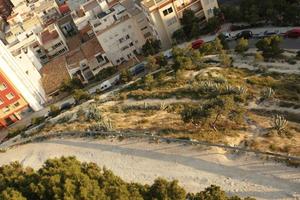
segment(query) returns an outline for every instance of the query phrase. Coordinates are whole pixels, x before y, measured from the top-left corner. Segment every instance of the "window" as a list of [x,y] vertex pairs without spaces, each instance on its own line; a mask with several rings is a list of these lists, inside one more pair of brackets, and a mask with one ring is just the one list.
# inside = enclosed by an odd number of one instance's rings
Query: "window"
[[2,91],[6,89],[7,87],[5,83],[1,83],[0,86],[0,90]]
[[4,102],[1,98],[0,100],[0,104],[1,106]]
[[97,55],[96,58],[98,63],[102,63],[104,60],[104,59],[101,54],[99,55]]
[[8,93],[6,96],[7,99],[10,100],[14,98],[16,96],[12,93]]
[[142,28],[141,31],[145,30],[146,28],[147,30],[147,26],[146,26]]
[[20,104],[21,103],[17,102],[13,105],[16,107],[20,106]]
[[165,16],[173,12],[173,11],[172,7],[169,8],[164,10],[163,12],[164,16]]
[[2,111],[5,113],[9,111],[10,110],[9,107],[5,106],[7,107],[2,108]]

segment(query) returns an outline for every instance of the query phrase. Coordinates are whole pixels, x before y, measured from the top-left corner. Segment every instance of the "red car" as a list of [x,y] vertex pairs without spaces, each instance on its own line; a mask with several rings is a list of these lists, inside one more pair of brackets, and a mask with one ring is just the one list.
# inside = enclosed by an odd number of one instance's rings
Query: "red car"
[[204,43],[205,42],[201,39],[199,39],[193,42],[192,43],[192,48],[195,49],[199,49]]
[[294,29],[287,31],[284,35],[285,37],[292,38],[296,38],[300,37],[300,29]]

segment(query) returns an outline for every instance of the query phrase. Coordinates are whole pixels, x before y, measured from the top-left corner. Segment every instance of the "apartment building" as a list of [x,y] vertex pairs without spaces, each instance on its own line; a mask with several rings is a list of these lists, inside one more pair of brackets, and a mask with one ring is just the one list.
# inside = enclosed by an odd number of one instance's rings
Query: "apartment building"
[[162,48],[165,49],[170,48],[172,44],[172,34],[181,27],[180,23],[180,19],[183,15],[183,11],[189,9],[194,11],[196,16],[200,18],[204,24],[209,18],[213,17],[213,9],[218,7],[217,0],[156,0],[141,0],[141,6],[148,17],[148,18],[155,30],[159,38],[162,43]]
[[58,4],[53,0],[40,0],[28,6],[31,6],[32,10],[40,19],[42,23],[45,27],[51,24],[61,17],[61,15]]
[[2,71],[0,69],[0,127],[6,127],[11,124],[21,119],[21,113],[23,110],[28,108],[28,104],[19,92],[8,79]]
[[67,68],[71,76],[79,78],[83,83],[87,83],[90,80],[94,78],[96,74],[97,74],[103,69],[112,66],[112,64],[108,59],[103,49],[99,43],[96,37],[95,37],[84,43],[78,48],[70,52],[66,55]]
[[56,24],[51,24],[46,28],[38,35],[38,39],[41,46],[42,46],[46,53],[49,59],[51,59],[57,56],[61,55],[65,53],[69,50],[67,44],[66,39],[62,32],[58,27]]
[[41,77],[35,68],[29,65],[22,60],[16,59],[9,51],[1,41],[0,44],[0,99],[0,123],[4,126],[13,122],[21,118],[20,112],[27,106],[36,111],[41,109],[46,100],[44,91],[42,87],[41,81]]
[[107,2],[103,2],[102,8],[108,7],[110,9],[104,10],[97,14],[96,18],[89,21],[97,38],[108,58],[114,65],[118,65],[124,62],[132,59],[136,59],[137,54],[141,53],[141,49],[143,45],[146,41],[146,39],[141,30],[141,27],[138,23],[138,19],[141,15],[142,11],[132,3],[133,7],[132,9],[128,9],[121,3],[116,4],[111,7],[108,6]]

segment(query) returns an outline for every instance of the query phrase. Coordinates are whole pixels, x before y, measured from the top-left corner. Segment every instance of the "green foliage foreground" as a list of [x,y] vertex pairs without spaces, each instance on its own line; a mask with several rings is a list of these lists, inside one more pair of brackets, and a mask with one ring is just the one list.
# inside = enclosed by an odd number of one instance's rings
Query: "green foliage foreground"
[[[183,188],[179,186],[177,181],[173,181],[169,182],[160,178],[156,179],[152,185],[143,185],[136,183],[128,183],[116,176],[109,170],[99,167],[93,163],[80,162],[73,157],[63,157],[59,159],[51,159],[46,161],[42,167],[37,172],[31,168],[24,168],[20,163],[16,162],[0,167],[0,200],[27,200],[25,199],[35,200],[41,199],[50,200],[54,199],[61,200],[83,200],[87,199],[102,200],[187,200],[240,200],[241,198],[235,196],[229,197],[218,187],[213,185],[207,188],[203,191],[195,194],[187,194]],[[251,198],[245,198],[248,200],[254,200]]]

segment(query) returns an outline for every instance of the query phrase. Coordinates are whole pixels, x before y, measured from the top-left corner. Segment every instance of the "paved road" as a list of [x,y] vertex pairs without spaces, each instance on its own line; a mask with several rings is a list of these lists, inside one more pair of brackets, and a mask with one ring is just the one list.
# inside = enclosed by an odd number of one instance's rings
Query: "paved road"
[[[282,47],[280,48],[295,50],[300,50],[300,39],[291,39],[287,38],[285,39],[284,39],[280,46]],[[259,39],[250,39],[249,42],[249,47],[251,48],[255,48],[255,45],[258,40]],[[236,41],[233,41],[229,42],[229,47],[233,49],[234,48],[235,48],[237,42]]]

